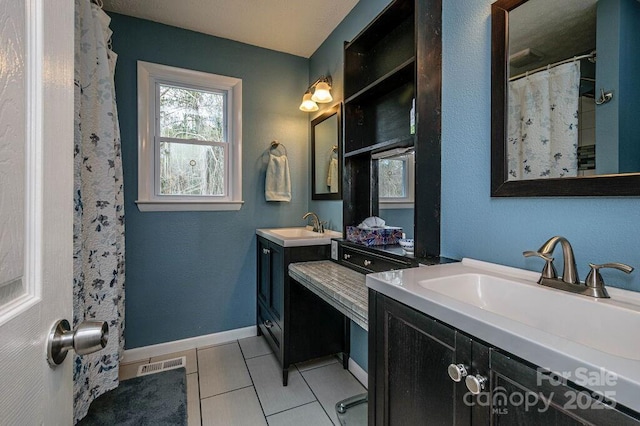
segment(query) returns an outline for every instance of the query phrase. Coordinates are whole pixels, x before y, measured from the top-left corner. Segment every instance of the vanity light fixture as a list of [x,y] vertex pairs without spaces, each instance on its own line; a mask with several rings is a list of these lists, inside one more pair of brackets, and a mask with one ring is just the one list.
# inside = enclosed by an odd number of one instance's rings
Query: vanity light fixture
[[303,96],[303,100],[299,108],[301,111],[308,112],[313,112],[318,110],[319,108],[317,104],[312,99],[312,95],[308,90]]
[[331,76],[322,76],[310,85],[303,96],[303,100],[299,108],[301,111],[308,112],[317,111],[319,108],[317,103],[328,103],[332,101],[331,88],[332,81]]

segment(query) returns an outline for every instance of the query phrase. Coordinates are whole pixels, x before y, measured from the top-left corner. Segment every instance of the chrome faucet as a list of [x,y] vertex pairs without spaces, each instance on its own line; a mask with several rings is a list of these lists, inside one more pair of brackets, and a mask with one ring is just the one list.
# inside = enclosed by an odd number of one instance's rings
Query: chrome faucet
[[[589,264],[591,269],[584,284],[579,281],[575,259],[572,248],[569,242],[566,238],[559,236],[554,236],[542,245],[538,251],[526,251],[522,253],[526,257],[536,256],[542,258],[546,262],[538,283],[550,287],[597,298],[609,298],[603,279],[599,272],[600,268],[615,268],[627,273],[631,273],[634,268],[625,264],[617,263],[608,263],[600,265]],[[553,264],[554,258],[551,256],[558,242],[560,243],[563,251],[563,259],[564,261],[562,279],[558,279],[556,270]]]
[[313,229],[311,229],[315,232],[324,233],[324,223],[326,222],[321,222],[318,217],[314,212],[307,212],[303,217],[303,219],[307,219],[310,215],[312,217],[313,223]]
[[[564,263],[563,268],[562,281],[566,283],[576,284],[580,283],[577,272],[577,268],[573,251],[571,246],[568,240],[561,236],[554,236],[542,245],[537,252],[531,252],[529,251],[522,254],[526,257],[535,256],[539,253],[549,256],[552,254],[557,244],[560,243],[563,251],[563,259]],[[554,276],[549,278],[556,278],[555,273]]]

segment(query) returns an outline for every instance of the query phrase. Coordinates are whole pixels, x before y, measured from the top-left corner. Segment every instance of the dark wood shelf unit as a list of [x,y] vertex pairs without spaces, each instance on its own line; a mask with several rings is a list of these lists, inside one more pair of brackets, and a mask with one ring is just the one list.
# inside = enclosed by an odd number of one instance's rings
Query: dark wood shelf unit
[[[379,214],[377,181],[378,177],[377,162],[371,160],[371,154],[399,147],[415,146],[415,214],[414,223],[415,255],[421,258],[438,257],[440,253],[441,127],[441,106],[442,0],[395,0],[349,43],[345,43],[344,64],[344,127],[343,226],[356,225],[369,216]],[[411,131],[411,109],[415,99],[415,130]]]
[[414,1],[394,1],[380,15],[349,43],[345,44],[345,86],[344,97],[348,99],[390,72],[411,58],[415,56],[415,46]]

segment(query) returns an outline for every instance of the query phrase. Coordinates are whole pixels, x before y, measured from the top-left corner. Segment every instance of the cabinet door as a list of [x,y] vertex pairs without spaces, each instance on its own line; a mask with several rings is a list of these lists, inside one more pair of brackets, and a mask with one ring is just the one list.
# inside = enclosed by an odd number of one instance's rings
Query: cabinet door
[[[583,388],[579,388],[569,381],[550,375],[495,350],[491,350],[491,425],[511,425],[516,424],[525,426],[554,425],[558,426],[591,424],[604,425],[639,425],[640,421],[632,413],[626,414],[614,406],[603,402],[603,397]],[[489,424],[488,418],[485,424]]]
[[453,382],[448,375],[447,369],[450,364],[463,363],[471,358],[471,340],[451,328],[382,295],[378,295],[378,301],[376,302],[374,371],[369,374],[375,374],[374,385],[375,414],[368,424],[383,425],[469,425],[471,420],[471,410],[469,406],[464,405],[463,397],[466,390],[463,383]]
[[282,247],[275,244],[270,244],[270,251],[271,271],[270,280],[271,282],[270,297],[268,306],[274,318],[280,323],[282,323],[284,302],[284,284],[286,276],[288,276],[288,265],[285,265],[285,248]]
[[266,306],[270,306],[271,292],[271,259],[269,245],[268,241],[258,236],[257,242],[258,280],[257,284],[258,296],[259,301],[263,302]]

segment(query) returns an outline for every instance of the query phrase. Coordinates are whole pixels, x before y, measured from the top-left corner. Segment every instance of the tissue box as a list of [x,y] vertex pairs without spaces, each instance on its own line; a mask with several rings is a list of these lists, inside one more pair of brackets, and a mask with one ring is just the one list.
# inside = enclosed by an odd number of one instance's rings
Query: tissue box
[[398,243],[398,240],[402,238],[402,228],[394,227],[390,227],[374,229],[361,229],[355,226],[347,226],[346,233],[346,239],[349,241],[361,244],[368,246],[389,245]]

